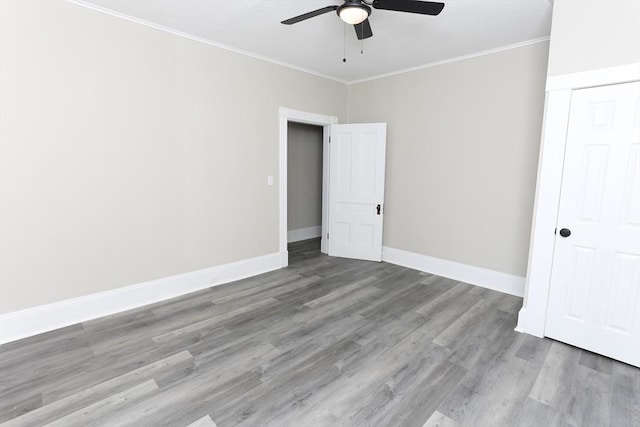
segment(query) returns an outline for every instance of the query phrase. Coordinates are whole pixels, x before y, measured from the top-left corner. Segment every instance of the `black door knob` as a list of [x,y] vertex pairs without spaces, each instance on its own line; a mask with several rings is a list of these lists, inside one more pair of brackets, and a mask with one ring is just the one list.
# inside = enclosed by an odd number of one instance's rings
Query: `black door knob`
[[571,234],[571,230],[566,228],[562,228],[559,233],[561,236],[565,238],[570,236]]

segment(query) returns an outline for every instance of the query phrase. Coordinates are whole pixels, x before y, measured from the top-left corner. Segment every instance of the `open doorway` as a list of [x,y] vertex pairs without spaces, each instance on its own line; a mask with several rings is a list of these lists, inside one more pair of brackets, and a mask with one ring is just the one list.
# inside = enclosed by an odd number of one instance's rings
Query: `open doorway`
[[288,159],[287,164],[288,171],[287,178],[287,239],[290,261],[292,256],[291,249],[293,243],[312,240],[306,244],[316,250],[320,250],[320,238],[322,234],[322,189],[323,167],[323,127],[289,121],[287,127],[287,137],[288,141],[287,154]]
[[[289,124],[297,124],[310,125],[322,128],[322,186],[321,209],[321,252],[327,253],[326,237],[328,226],[328,181],[329,175],[328,166],[330,126],[337,123],[337,117],[327,116],[284,108],[280,108],[279,121],[280,140],[279,161],[279,188],[280,206],[279,249],[281,257],[281,267],[288,266],[288,248],[289,236],[288,201],[289,191],[288,187],[289,163],[288,149],[289,143]],[[302,234],[312,232],[311,227],[296,227],[295,221],[291,230],[302,230],[309,228],[308,230],[298,232]],[[296,238],[294,233],[291,238]]]

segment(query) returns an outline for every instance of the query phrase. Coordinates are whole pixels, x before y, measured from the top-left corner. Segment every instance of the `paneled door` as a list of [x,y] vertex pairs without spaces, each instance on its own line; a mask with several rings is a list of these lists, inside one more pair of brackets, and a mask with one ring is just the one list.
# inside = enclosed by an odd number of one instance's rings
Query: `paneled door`
[[640,82],[631,83],[576,90],[572,95],[564,165],[545,335],[553,338],[640,367]]
[[365,260],[381,261],[385,172],[386,130],[386,123],[331,125],[330,151],[329,208],[329,224],[328,255]]

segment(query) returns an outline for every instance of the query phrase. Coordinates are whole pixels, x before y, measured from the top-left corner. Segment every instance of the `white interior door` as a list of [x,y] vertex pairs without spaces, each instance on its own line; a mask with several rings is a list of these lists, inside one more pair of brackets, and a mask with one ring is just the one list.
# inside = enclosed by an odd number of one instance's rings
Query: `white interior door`
[[640,82],[630,83],[573,91],[566,147],[545,335],[640,367]]
[[369,123],[363,124],[331,125],[329,197],[329,225],[328,252],[330,256],[335,256],[376,261],[381,261],[385,172],[386,130],[386,123]]

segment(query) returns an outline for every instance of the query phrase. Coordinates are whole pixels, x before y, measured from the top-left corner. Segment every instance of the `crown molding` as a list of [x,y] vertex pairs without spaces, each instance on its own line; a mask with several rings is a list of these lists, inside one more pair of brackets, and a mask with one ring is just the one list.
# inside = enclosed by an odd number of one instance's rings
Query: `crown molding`
[[543,37],[482,51],[416,66],[355,80],[345,80],[337,77],[324,74],[302,67],[240,49],[167,27],[112,10],[81,0],[65,0],[69,3],[83,7],[119,18],[178,36],[236,53],[312,75],[348,85],[370,81],[406,73],[432,67],[465,60],[530,45],[549,41],[550,37]]
[[65,0],[69,3],[90,9],[99,12],[142,25],[161,31],[198,42],[264,61],[306,73],[312,75],[348,85],[348,81],[332,76],[327,75],[308,69],[243,50],[219,43],[197,36],[134,17],[80,0]]
[[423,69],[474,58],[501,52],[526,46],[539,43],[547,42],[551,39],[547,35],[547,37],[538,38],[522,42],[512,44],[492,49],[490,49],[452,58],[403,69],[387,73],[377,75],[361,79],[350,81],[346,84],[355,84],[379,79],[393,76]]

